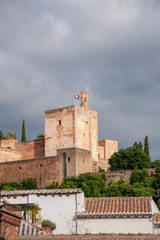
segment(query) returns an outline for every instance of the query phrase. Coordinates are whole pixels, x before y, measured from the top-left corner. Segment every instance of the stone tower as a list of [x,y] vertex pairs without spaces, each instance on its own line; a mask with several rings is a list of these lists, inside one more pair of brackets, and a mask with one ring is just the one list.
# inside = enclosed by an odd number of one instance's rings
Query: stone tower
[[66,107],[50,110],[45,111],[45,157],[52,156],[57,156],[57,150],[69,148],[73,148],[73,147],[82,149],[87,150],[91,152],[91,158],[98,162],[98,123],[97,112],[89,109],[88,99],[88,95],[86,91],[81,91],[81,106],[74,106]]

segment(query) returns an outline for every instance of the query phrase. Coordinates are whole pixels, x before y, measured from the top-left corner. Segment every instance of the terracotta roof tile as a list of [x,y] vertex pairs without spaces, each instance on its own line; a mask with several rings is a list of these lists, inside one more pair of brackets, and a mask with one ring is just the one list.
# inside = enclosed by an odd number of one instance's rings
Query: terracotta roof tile
[[152,198],[150,197],[112,197],[108,198],[85,198],[85,212],[79,212],[77,217],[102,215],[108,217],[106,216],[131,215],[151,215],[152,213],[152,209],[151,204]]
[[154,224],[156,225],[160,225],[160,213],[155,213],[154,216]]

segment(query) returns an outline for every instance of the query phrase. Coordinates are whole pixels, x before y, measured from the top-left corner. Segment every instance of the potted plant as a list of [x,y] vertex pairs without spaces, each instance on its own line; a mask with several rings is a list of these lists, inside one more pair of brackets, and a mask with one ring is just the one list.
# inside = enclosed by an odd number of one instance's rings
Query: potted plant
[[56,229],[56,224],[53,222],[49,220],[43,220],[42,222],[42,226],[44,229],[45,230],[52,233],[52,231]]

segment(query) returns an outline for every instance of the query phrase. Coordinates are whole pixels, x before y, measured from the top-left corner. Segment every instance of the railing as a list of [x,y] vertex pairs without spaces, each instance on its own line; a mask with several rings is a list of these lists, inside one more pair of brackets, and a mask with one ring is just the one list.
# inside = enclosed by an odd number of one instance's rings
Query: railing
[[18,230],[18,236],[33,235],[48,235],[48,233],[42,228],[26,221],[27,220],[23,220],[22,219],[21,224]]

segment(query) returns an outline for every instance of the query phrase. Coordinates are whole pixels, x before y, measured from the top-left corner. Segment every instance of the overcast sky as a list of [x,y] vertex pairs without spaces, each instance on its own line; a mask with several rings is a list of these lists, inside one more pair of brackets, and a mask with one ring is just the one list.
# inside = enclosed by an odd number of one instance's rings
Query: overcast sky
[[44,132],[44,111],[62,106],[69,106],[78,103],[73,99],[74,93],[80,93],[81,89],[88,91],[90,108],[98,111],[99,123],[99,140],[106,138],[119,141],[119,149],[134,145],[134,141],[144,141],[145,134],[149,136],[150,153],[153,160],[160,158],[160,39],[160,0],[154,0],[38,0],[0,0],[0,127],[5,135],[10,129],[16,132],[18,140],[21,141],[22,120],[25,119],[27,140],[35,139],[39,133]]

